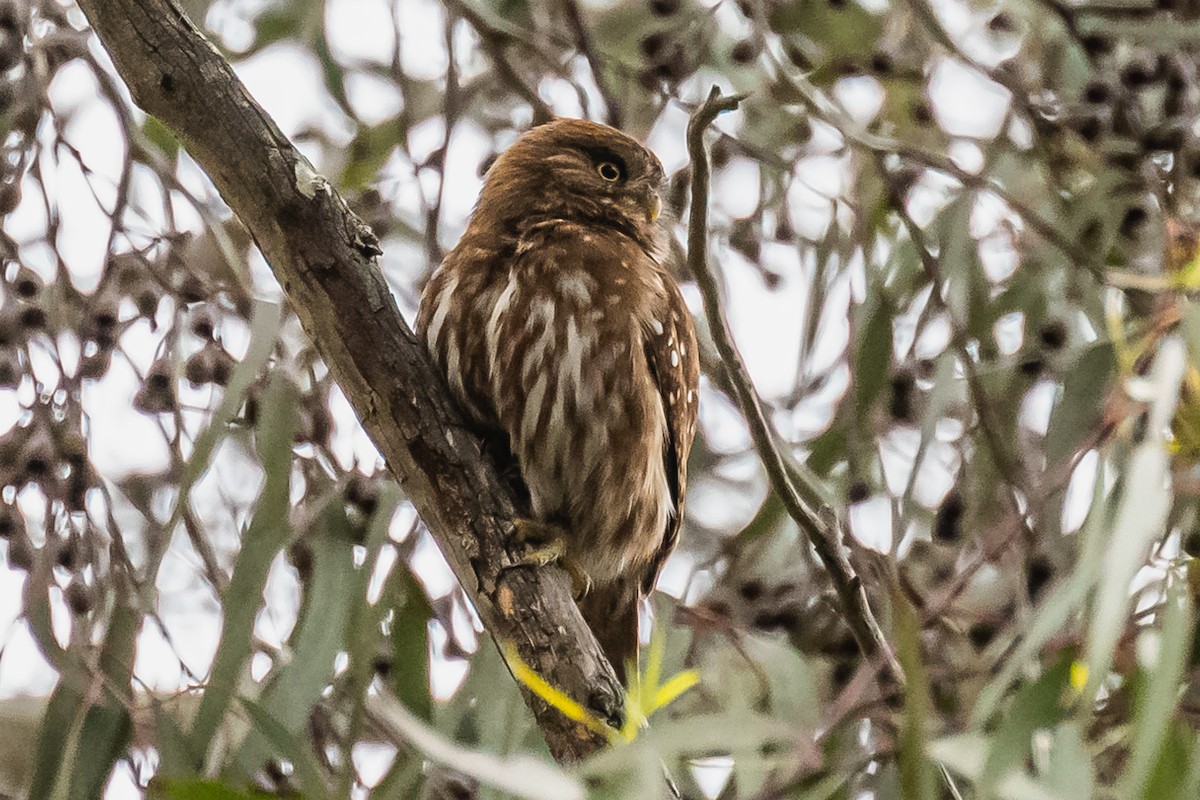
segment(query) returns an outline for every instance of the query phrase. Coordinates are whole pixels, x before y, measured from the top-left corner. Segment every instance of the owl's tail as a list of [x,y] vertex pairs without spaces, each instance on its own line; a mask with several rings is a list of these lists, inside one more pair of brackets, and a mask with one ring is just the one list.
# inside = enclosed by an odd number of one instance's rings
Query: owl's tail
[[580,610],[622,683],[626,684],[627,668],[637,669],[638,645],[639,641],[638,632],[639,585],[636,581],[620,580],[610,584],[593,586],[586,596],[579,601]]

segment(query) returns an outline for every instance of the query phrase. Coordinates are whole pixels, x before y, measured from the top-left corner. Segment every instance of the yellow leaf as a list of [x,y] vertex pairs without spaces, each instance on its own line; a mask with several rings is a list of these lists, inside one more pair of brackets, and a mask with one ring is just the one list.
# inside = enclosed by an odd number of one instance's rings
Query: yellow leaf
[[513,647],[509,646],[506,650],[506,658],[518,680],[525,685],[535,694],[566,717],[587,727],[611,741],[615,738],[616,732],[598,717],[560,690],[554,687],[523,662]]
[[1081,693],[1088,683],[1089,671],[1087,666],[1083,662],[1077,661],[1073,661],[1070,667],[1069,674],[1069,680],[1072,687],[1077,692]]
[[660,687],[655,695],[654,702],[655,709],[667,706],[685,692],[699,683],[699,673],[695,670],[688,670],[677,674]]

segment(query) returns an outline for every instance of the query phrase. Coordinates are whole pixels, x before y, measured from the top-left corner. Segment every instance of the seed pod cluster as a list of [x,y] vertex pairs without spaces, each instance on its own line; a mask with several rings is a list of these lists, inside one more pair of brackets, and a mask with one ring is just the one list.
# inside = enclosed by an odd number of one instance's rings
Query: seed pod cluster
[[78,414],[67,414],[65,409],[48,402],[38,402],[29,412],[26,420],[0,437],[0,486],[20,489],[30,484],[37,485],[50,500],[62,502],[67,511],[84,511],[87,491],[96,485],[96,476],[88,460],[86,440],[77,423]]

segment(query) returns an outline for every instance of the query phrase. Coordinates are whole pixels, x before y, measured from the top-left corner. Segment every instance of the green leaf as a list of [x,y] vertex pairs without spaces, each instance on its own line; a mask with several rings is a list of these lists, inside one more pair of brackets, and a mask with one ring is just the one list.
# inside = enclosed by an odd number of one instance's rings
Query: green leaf
[[931,800],[936,797],[934,768],[926,757],[925,728],[933,708],[929,690],[929,680],[920,649],[920,622],[915,611],[897,589],[892,592],[892,604],[896,641],[896,652],[907,680],[905,687],[905,710],[899,738],[899,763],[901,795],[914,800]]
[[[348,741],[357,741],[361,735],[365,719],[366,691],[376,671],[375,660],[382,644],[385,622],[392,609],[387,590],[373,605],[368,601],[370,582],[378,564],[379,555],[387,542],[389,526],[402,496],[399,486],[389,480],[381,490],[374,513],[368,523],[365,542],[366,553],[351,590],[354,602],[349,614],[346,646],[349,659],[349,664],[345,680],[345,690],[352,703],[346,737]],[[338,796],[348,795],[356,776],[352,763],[346,763],[342,778],[343,782]],[[388,775],[399,772],[411,759],[398,752]],[[380,797],[388,796],[385,791]]]
[[1134,727],[1130,740],[1132,746],[1126,770],[1121,782],[1123,797],[1143,797],[1150,800],[1161,795],[1148,793],[1150,775],[1159,757],[1169,728],[1163,722],[1173,718],[1179,695],[1180,683],[1191,647],[1193,608],[1186,581],[1176,579],[1170,582],[1164,607],[1161,630],[1148,629],[1140,632],[1146,648],[1154,652],[1155,663],[1144,665],[1144,678],[1136,698]]
[[[280,741],[287,743],[304,732],[312,710],[333,678],[337,654],[348,649],[347,626],[356,597],[348,588],[356,585],[352,535],[342,495],[339,491],[325,505],[312,528],[302,539],[311,552],[311,577],[304,588],[303,600],[293,632],[288,643],[286,663],[274,673],[261,694],[255,719],[271,719],[272,728],[247,737],[236,760],[247,775],[254,775],[272,755],[282,755],[293,761],[311,756],[310,752],[299,753],[295,745],[286,753],[272,753]],[[312,769],[297,774],[299,789],[313,794],[324,786],[309,781],[317,772]]]
[[[1176,719],[1171,719],[1164,726],[1164,735],[1159,756],[1140,796],[1146,800],[1192,800],[1200,794],[1200,751],[1197,747],[1197,737],[1185,724]],[[1137,740],[1132,740],[1134,748],[1139,746]]]
[[299,37],[302,33],[310,16],[306,11],[310,4],[279,3],[268,6],[254,19],[255,35],[254,51],[258,51],[276,42]]
[[156,777],[149,785],[148,800],[261,800],[262,796],[236,790],[215,781],[196,779],[164,779]]
[[1049,470],[1061,466],[1075,454],[1086,434],[1096,429],[1104,412],[1104,406],[1099,400],[1105,396],[1113,381],[1116,371],[1116,362],[1112,344],[1101,341],[1089,347],[1067,373],[1062,391],[1051,415],[1045,442],[1045,451]]
[[873,49],[881,30],[881,20],[854,2],[830,3],[825,0],[792,0],[792,2],[771,6],[768,15],[768,22],[771,29],[781,34],[801,34],[823,46],[829,55],[836,58],[854,55],[868,55]]
[[[303,792],[314,793],[323,788],[312,752],[296,744],[307,726],[312,710],[334,677],[334,665],[338,652],[348,649],[347,624],[356,596],[346,589],[355,585],[353,537],[342,496],[340,492],[328,501],[304,540],[312,555],[312,570],[288,648],[286,663],[271,676],[251,716],[259,720],[269,720],[272,726],[247,736],[237,760],[246,775],[254,775],[273,756],[282,756],[298,764],[295,783]],[[277,752],[281,741],[288,746],[286,752]],[[301,770],[299,764],[311,760],[310,768]]]
[[861,307],[859,315],[859,337],[852,369],[854,377],[856,417],[860,433],[867,437],[874,428],[871,424],[872,412],[885,387],[889,385],[893,350],[893,328],[892,311],[885,298],[881,287],[872,286],[865,304]]
[[169,158],[175,158],[180,148],[180,144],[170,129],[156,117],[148,114],[142,126],[142,132],[148,141]]
[[[969,733],[949,736],[930,743],[929,752],[932,757],[956,773],[977,783],[982,779],[989,741],[985,735],[977,733]],[[1076,793],[1061,794],[1049,788],[1023,771],[1013,771],[1001,779],[996,787],[994,796],[1007,800],[1080,800]]]
[[[196,750],[181,725],[179,710],[179,702],[180,698],[166,702],[158,701],[154,703],[155,736],[154,745],[159,758],[159,762],[156,774],[164,778],[179,778],[191,775],[202,761],[204,756],[203,749]],[[169,702],[174,708],[166,707]]]
[[393,657],[390,680],[393,689],[406,706],[426,722],[432,720],[429,669],[428,624],[433,612],[421,586],[406,568],[401,567],[393,578],[403,587],[403,602],[396,606],[390,636]]
[[1071,721],[1058,726],[1053,733],[1048,750],[1049,763],[1044,779],[1049,788],[1065,796],[1094,797],[1095,771],[1082,726],[1078,721]]
[[1071,620],[1085,601],[1096,579],[1107,545],[1105,528],[1109,520],[1109,507],[1106,497],[1106,473],[1102,462],[1097,472],[1089,514],[1079,535],[1083,543],[1076,569],[1065,582],[1056,587],[1043,601],[1019,644],[1006,660],[998,675],[980,694],[971,717],[971,725],[977,728],[983,727],[1006,697],[1010,685],[1025,671],[1042,650],[1045,644]]
[[191,730],[193,748],[206,751],[234,695],[251,653],[254,620],[263,601],[263,592],[271,564],[290,536],[291,531],[288,518],[293,439],[298,419],[298,391],[280,372],[272,380],[262,398],[263,409],[256,434],[257,445],[265,476],[264,488],[259,497],[253,519],[243,536],[241,549],[222,603],[225,615],[220,642],[201,705]]
[[1162,536],[1172,499],[1169,483],[1169,458],[1161,432],[1166,430],[1173,415],[1186,362],[1185,347],[1179,338],[1172,336],[1163,340],[1150,373],[1149,386],[1153,396],[1146,426],[1145,440],[1135,447],[1123,470],[1120,500],[1114,520],[1093,606],[1086,653],[1089,673],[1088,698],[1093,698],[1107,676],[1115,647],[1126,624],[1130,601],[1129,583],[1145,561],[1151,544]]
[[[289,729],[259,703],[255,703],[245,698],[240,698],[239,702],[247,714],[260,740],[269,745],[272,755],[291,763],[294,768],[293,780],[302,793],[313,796],[324,793],[325,788],[321,768],[314,755],[309,741],[302,730],[298,732]],[[260,769],[265,759],[256,763]],[[249,749],[244,747],[243,754]]]
[[553,763],[524,755],[503,758],[487,753],[471,750],[445,738],[414,715],[388,692],[382,690],[372,701],[374,720],[388,730],[390,734],[405,740],[432,762],[448,766],[461,773],[503,790],[513,797],[529,800],[585,800],[586,791],[581,780]]
[[377,125],[360,127],[355,136],[348,146],[348,158],[339,181],[339,186],[343,191],[352,192],[366,188],[402,140],[403,131],[400,118],[393,118]]
[[[115,762],[124,753],[133,732],[128,710],[130,702],[129,689],[135,642],[141,619],[140,614],[126,605],[118,604],[114,608],[98,664],[103,683],[97,684],[97,676],[75,661],[65,665],[58,685],[48,704],[38,736],[36,767],[29,791],[29,800],[52,798],[67,800],[91,800],[102,795],[104,786]],[[125,691],[122,697],[112,697],[113,689]],[[95,691],[98,685],[105,687],[99,694]]]
[[1010,706],[1001,719],[991,742],[979,779],[984,789],[998,790],[1011,775],[1024,773],[1026,760],[1030,757],[1033,733],[1041,728],[1053,728],[1064,718],[1073,695],[1070,680],[1072,659],[1068,656],[1062,659],[1033,683],[1022,687],[1011,700]]

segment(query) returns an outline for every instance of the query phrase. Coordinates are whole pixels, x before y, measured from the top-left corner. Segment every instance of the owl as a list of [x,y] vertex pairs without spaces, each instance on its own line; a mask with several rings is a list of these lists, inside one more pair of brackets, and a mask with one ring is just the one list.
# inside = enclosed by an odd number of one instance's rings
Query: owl
[[696,428],[699,366],[695,332],[690,315],[668,268],[667,231],[659,219],[664,172],[658,159],[634,139],[610,127],[584,120],[558,119],[526,132],[492,164],[465,234],[433,274],[421,299],[416,328],[460,405],[492,449],[502,471],[511,476],[525,507],[516,527],[534,553],[550,553],[572,573],[580,609],[619,676],[637,656],[639,599],[650,592],[679,535],[688,456]]

